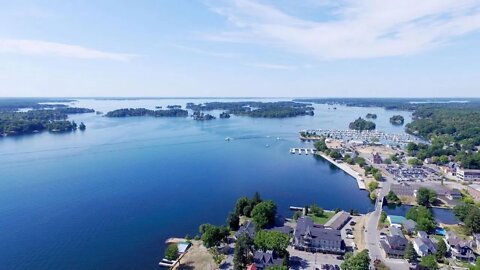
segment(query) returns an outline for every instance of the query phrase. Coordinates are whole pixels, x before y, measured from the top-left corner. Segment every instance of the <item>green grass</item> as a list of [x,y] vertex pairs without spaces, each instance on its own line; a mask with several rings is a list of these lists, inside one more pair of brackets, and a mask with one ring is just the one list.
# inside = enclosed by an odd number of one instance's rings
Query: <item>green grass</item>
[[323,225],[335,215],[335,212],[331,211],[324,211],[324,214],[321,216],[317,216],[310,214],[308,214],[309,218],[310,216],[314,222],[315,223]]

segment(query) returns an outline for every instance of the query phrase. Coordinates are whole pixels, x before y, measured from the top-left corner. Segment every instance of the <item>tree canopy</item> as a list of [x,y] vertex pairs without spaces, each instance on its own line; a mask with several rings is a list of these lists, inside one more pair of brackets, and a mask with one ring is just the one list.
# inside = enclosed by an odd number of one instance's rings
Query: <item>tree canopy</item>
[[429,206],[435,203],[435,202],[437,198],[437,194],[434,190],[423,187],[420,187],[417,191],[417,196],[416,194],[417,202],[418,204],[424,206]]
[[365,249],[355,255],[351,253],[347,253],[345,256],[345,260],[344,261],[341,265],[341,269],[344,270],[368,270],[370,265],[370,259],[369,254],[367,249]]
[[255,206],[251,212],[251,216],[256,227],[256,228],[260,229],[265,228],[274,224],[276,213],[277,208],[273,201],[269,200],[267,201],[263,201]]

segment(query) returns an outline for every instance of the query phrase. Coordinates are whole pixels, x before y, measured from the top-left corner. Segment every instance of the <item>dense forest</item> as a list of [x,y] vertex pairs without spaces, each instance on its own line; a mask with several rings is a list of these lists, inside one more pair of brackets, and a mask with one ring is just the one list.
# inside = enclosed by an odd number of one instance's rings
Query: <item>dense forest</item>
[[351,129],[358,130],[374,130],[376,127],[375,123],[366,120],[360,117],[359,118],[349,124],[349,128]]
[[[81,108],[59,108],[61,109],[43,110],[32,110],[24,112],[12,111],[0,111],[0,134],[4,136],[28,134],[40,132],[46,130],[53,132],[65,132],[72,131],[77,129],[77,124],[73,121],[67,121],[68,114],[79,113],[93,112],[93,110]],[[85,125],[81,122],[81,128],[85,130]]]
[[453,155],[457,161],[461,163],[465,168],[480,169],[480,155],[477,148],[480,144],[480,108],[459,108],[440,107],[436,108],[420,108],[413,113],[413,122],[406,125],[407,132],[422,137],[431,141],[431,145],[414,144],[410,144],[407,149],[409,153],[423,160],[425,158],[434,158],[435,163],[439,163],[446,161],[445,156]]
[[66,108],[69,106],[62,104],[43,104],[50,102],[70,102],[74,100],[61,99],[43,98],[0,98],[0,112],[10,111],[11,112],[17,111],[20,109],[36,109],[34,110],[43,109]]
[[189,113],[185,110],[179,109],[157,110],[151,110],[143,108],[135,108],[137,109],[130,108],[128,108],[123,109],[119,109],[112,111],[108,112],[105,116],[108,117],[128,117],[141,116],[164,117],[187,117]]
[[202,104],[187,103],[187,109],[197,111],[226,110],[228,114],[233,114],[238,116],[242,116],[270,118],[279,118],[292,117],[306,115],[314,115],[314,108],[309,104],[288,101],[270,102],[246,101],[239,102],[209,102]]

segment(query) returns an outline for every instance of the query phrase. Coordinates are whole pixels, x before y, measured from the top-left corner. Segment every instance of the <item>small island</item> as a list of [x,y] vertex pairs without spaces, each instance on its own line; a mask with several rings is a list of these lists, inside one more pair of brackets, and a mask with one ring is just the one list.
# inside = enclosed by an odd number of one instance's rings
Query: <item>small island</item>
[[400,115],[395,115],[390,118],[390,123],[394,125],[403,125],[404,123],[404,117]]
[[210,114],[204,114],[203,112],[197,111],[195,112],[194,112],[192,116],[194,120],[199,121],[207,121],[216,119],[216,117]]
[[376,124],[372,122],[359,117],[359,118],[349,124],[349,128],[351,129],[363,131],[364,130],[373,130],[376,128]]
[[377,119],[377,114],[367,113],[366,116],[367,119]]
[[230,118],[230,114],[226,112],[223,112],[218,116],[222,119],[226,119]]
[[107,117],[128,117],[141,116],[164,117],[187,117],[189,113],[185,110],[179,109],[157,110],[151,110],[143,108],[137,108],[135,109],[131,108],[127,109],[125,108],[123,109],[119,109],[112,111],[111,111],[104,115]]

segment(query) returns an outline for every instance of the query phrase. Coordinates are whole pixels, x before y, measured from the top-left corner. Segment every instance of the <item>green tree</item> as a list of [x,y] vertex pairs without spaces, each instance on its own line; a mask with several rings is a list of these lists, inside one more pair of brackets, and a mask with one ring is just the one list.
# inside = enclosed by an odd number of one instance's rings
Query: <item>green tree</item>
[[229,231],[226,227],[222,227],[209,224],[202,224],[199,229],[199,231],[202,235],[201,236],[201,241],[202,239],[204,245],[208,248],[215,246],[217,246],[229,235]]
[[437,252],[435,254],[436,259],[439,261],[443,260],[447,254],[447,247],[444,241],[442,240],[440,240],[437,245]]
[[374,181],[373,181],[368,184],[368,185],[370,192],[371,192],[377,189],[379,185],[378,182]]
[[392,164],[392,159],[388,158],[387,157],[384,161],[384,163],[388,165],[391,164]]
[[435,270],[439,269],[439,268],[438,264],[434,255],[430,255],[422,257],[420,264],[422,266],[428,269],[429,270]]
[[342,156],[338,151],[334,150],[330,152],[330,157],[334,159],[338,159],[342,158]]
[[411,219],[417,222],[416,228],[417,230],[426,231],[430,231],[434,229],[435,227],[435,221],[432,213],[430,209],[423,206],[415,206],[411,208],[407,211],[406,217],[407,219]]
[[434,190],[423,187],[422,187],[417,190],[417,203],[420,205],[425,206],[429,206],[433,204],[436,200],[437,199],[437,195],[435,191]]
[[476,207],[474,207],[470,213],[469,211],[469,213],[465,219],[465,227],[468,231],[471,234],[480,232],[480,210]]
[[244,211],[244,208],[250,204],[250,202],[248,198],[246,197],[242,197],[238,199],[235,206],[235,214],[238,216],[243,215]]
[[366,164],[366,160],[362,157],[356,157],[355,159],[355,163],[357,163],[360,167],[364,167]]
[[253,209],[251,213],[251,216],[255,225],[257,229],[261,229],[274,224],[276,212],[277,207],[276,206],[273,202],[269,200],[270,201],[264,201],[256,205]]
[[325,142],[325,138],[323,138],[314,143],[314,146],[316,150],[324,152],[327,150],[328,150],[328,148]]
[[279,266],[280,265],[275,266],[270,266],[264,269],[267,270],[288,270],[288,267],[283,265]]
[[480,270],[480,257],[477,257],[476,262],[474,266],[470,266],[470,268],[468,269],[473,270]]
[[165,251],[165,258],[168,260],[173,261],[177,259],[178,257],[178,247],[176,243],[170,243]]
[[234,269],[236,270],[240,270],[245,269],[251,262],[252,264],[253,258],[252,254],[253,252],[253,240],[247,235],[249,234],[242,234],[237,240],[235,243],[233,263],[234,263]]
[[382,173],[379,171],[375,172],[373,175],[374,179],[378,181],[382,180]]
[[290,238],[287,234],[282,233],[278,231],[271,231],[259,230],[256,234],[254,241],[256,248],[265,251],[272,250],[278,253],[282,258],[286,254],[286,250],[288,246]]
[[252,201],[253,206],[257,205],[258,203],[262,202],[262,200],[259,192],[255,192],[253,197],[251,201]]
[[409,242],[405,250],[404,256],[404,260],[405,259],[410,262],[415,261],[418,257],[418,255],[413,246],[412,242]]
[[79,126],[79,129],[82,131],[86,129],[86,126],[82,121]]
[[239,229],[239,223],[240,221],[239,216],[234,213],[235,212],[230,212],[227,219],[227,223],[230,229],[235,231]]
[[352,253],[348,253],[345,255],[345,259],[344,261],[341,265],[341,269],[344,270],[369,270],[370,260],[369,254],[367,249],[366,249],[354,255]]
[[324,212],[323,208],[320,207],[316,204],[312,204],[310,207],[310,213],[314,215],[319,217],[323,216]]

